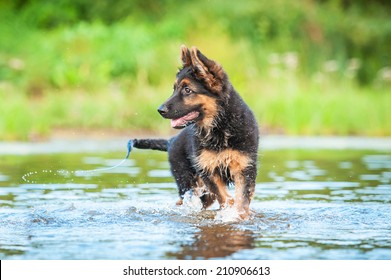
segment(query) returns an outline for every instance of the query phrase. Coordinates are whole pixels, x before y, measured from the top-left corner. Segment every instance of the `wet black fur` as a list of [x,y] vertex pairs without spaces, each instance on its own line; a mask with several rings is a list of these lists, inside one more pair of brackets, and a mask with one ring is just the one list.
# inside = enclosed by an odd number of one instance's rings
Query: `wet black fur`
[[[188,79],[195,90],[190,94],[204,94],[216,101],[218,109],[212,125],[207,127],[200,125],[200,121],[204,116],[201,108],[197,106],[189,108],[184,105],[184,98],[183,89],[174,85],[174,94],[158,109],[163,117],[171,119],[181,117],[194,110],[199,110],[200,114],[197,120],[187,126],[177,135],[169,140],[159,139],[134,139],[134,147],[138,148],[168,151],[170,166],[178,187],[180,197],[183,198],[186,192],[197,186],[197,179],[199,175],[207,187],[213,193],[216,188],[209,173],[198,169],[195,159],[203,149],[219,152],[228,149],[236,150],[251,158],[252,164],[242,171],[246,181],[246,187],[243,196],[247,198],[249,204],[251,199],[250,194],[254,192],[257,169],[257,154],[259,138],[258,125],[252,112],[230,83],[225,72],[220,73],[220,91],[216,92],[208,85],[203,77],[199,75],[199,69],[193,65],[185,65],[177,74],[177,86],[184,78]],[[224,166],[215,171],[227,185],[233,182],[229,171]],[[201,198],[205,206],[209,206],[208,200],[210,196],[206,193]]]

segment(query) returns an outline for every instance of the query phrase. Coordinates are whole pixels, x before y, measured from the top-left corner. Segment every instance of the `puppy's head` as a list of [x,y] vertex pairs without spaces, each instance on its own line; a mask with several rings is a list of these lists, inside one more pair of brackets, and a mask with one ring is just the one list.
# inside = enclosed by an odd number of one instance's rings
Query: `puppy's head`
[[194,47],[190,50],[186,47],[182,45],[181,50],[182,69],[177,74],[172,96],[164,103],[159,107],[158,111],[164,118],[171,119],[171,123],[172,127],[179,129],[183,128],[190,124],[195,123],[199,125],[208,127],[212,124],[218,113],[219,107],[219,100],[223,100],[228,82],[228,78],[220,65],[214,61],[209,59],[202,54],[198,49]]

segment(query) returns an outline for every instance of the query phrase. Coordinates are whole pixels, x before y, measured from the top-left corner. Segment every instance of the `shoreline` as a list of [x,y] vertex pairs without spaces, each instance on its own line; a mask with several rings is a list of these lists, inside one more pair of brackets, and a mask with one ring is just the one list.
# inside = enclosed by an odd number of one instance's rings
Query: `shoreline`
[[[53,138],[46,141],[32,142],[0,142],[0,155],[23,155],[40,154],[63,153],[76,153],[107,152],[118,152],[122,151],[126,153],[129,136],[124,136],[116,135],[113,137],[102,137],[94,138],[90,137],[70,138]],[[282,150],[286,149],[331,150],[369,150],[391,152],[391,137],[371,137],[349,136],[291,136],[267,135],[260,138],[260,150]],[[159,136],[153,135],[145,135],[141,134],[134,138],[141,138],[145,137],[158,138]],[[160,136],[162,138],[167,138],[170,136]]]

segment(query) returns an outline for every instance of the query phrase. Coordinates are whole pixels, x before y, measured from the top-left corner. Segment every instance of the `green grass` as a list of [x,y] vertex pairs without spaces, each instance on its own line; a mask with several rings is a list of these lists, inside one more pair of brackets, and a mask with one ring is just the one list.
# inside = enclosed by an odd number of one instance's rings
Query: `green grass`
[[[391,72],[390,49],[391,20],[380,10],[343,10],[332,5],[332,1],[322,4],[305,1],[299,5],[291,1],[279,0],[267,5],[260,1],[250,0],[227,5],[221,1],[169,2],[164,8],[152,10],[160,16],[153,16],[146,12],[133,13],[108,25],[99,20],[81,21],[67,17],[71,24],[58,22],[56,26],[44,29],[45,18],[34,17],[34,10],[43,12],[43,7],[34,4],[22,13],[0,7],[0,117],[0,140],[26,140],[50,136],[54,129],[81,129],[86,130],[107,129],[130,133],[147,130],[157,134],[170,134],[168,121],[159,116],[156,109],[171,93],[179,62],[179,46],[184,43],[188,46],[197,46],[208,56],[220,62],[228,74],[233,84],[253,110],[264,132],[300,135],[354,135],[391,136]],[[146,1],[152,6],[157,5],[155,1]],[[364,52],[373,46],[369,54]],[[65,0],[61,3],[73,2]]]
[[[239,83],[238,90],[246,101],[254,111],[263,131],[270,133],[283,133],[293,135],[352,135],[385,136],[391,135],[391,126],[389,121],[391,117],[391,96],[384,90],[375,90],[371,88],[359,88],[352,85],[319,85],[314,82],[300,81],[290,82],[275,79],[254,80]],[[142,83],[129,89],[125,87],[110,85],[95,92],[77,91],[67,91],[53,92],[40,97],[31,98],[20,92],[15,92],[11,95],[1,94],[0,98],[7,101],[0,103],[0,109],[2,116],[0,123],[0,134],[2,139],[9,140],[21,139],[26,140],[36,137],[48,137],[53,129],[64,129],[73,128],[86,130],[103,129],[126,132],[130,135],[134,131],[147,130],[154,133],[167,135],[170,130],[168,121],[161,118],[155,109],[170,95],[172,86],[169,82],[153,87]]]
[[51,133],[54,129],[70,129],[74,128],[84,130],[96,130],[107,129],[121,132],[136,130],[149,130],[158,133],[162,128],[163,121],[158,115],[156,110],[159,100],[148,102],[147,95],[152,96],[151,90],[145,89],[140,89],[137,93],[130,96],[122,93],[112,92],[110,90],[92,94],[81,92],[63,92],[46,95],[37,99],[32,100],[22,94],[14,94],[5,98],[3,93],[0,98],[8,102],[0,102],[0,108],[2,115],[0,122],[0,138],[4,140],[25,140],[45,137],[49,137]]
[[[278,91],[273,94],[262,96],[259,101],[259,104],[256,110],[258,119],[263,120],[265,125],[270,125],[270,130],[288,134],[299,135],[357,135],[380,136],[390,135],[391,127],[389,120],[391,116],[390,110],[391,102],[391,96],[385,92],[377,92],[372,89],[343,87],[338,88],[337,85],[334,89],[322,90],[307,89],[303,88],[287,95],[285,91]],[[254,99],[253,104],[257,104]]]

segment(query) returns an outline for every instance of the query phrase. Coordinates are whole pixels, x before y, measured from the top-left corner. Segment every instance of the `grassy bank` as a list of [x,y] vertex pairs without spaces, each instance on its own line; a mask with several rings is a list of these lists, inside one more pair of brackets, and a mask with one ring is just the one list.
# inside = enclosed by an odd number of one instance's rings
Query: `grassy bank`
[[[323,85],[294,80],[285,83],[283,78],[272,77],[269,79],[239,82],[237,88],[254,111],[264,133],[281,133],[293,135],[357,135],[380,136],[390,135],[391,129],[391,96],[384,90],[376,90],[368,88],[357,88],[351,85],[341,84]],[[54,128],[77,128],[85,130],[104,129],[108,128],[115,131],[126,132],[130,134],[134,131],[147,130],[157,134],[167,135],[169,131],[169,122],[158,115],[156,109],[170,94],[172,87],[170,83],[155,87],[147,86],[143,83],[129,88],[110,84],[106,87],[93,92],[79,91],[61,91],[34,98],[15,92],[6,98],[3,92],[0,97],[8,102],[0,102],[0,110],[2,114],[2,120],[0,128],[1,138],[5,140],[26,140],[41,137],[49,137]]]
[[391,135],[391,49],[391,22],[379,5],[361,10],[353,5],[349,9],[336,5],[340,1],[303,1],[299,6],[291,1],[278,0],[266,6],[259,1],[245,1],[228,5],[220,1],[200,1],[196,3],[183,1],[134,1],[139,4],[136,10],[129,6],[127,15],[111,21],[103,6],[90,11],[99,14],[80,19],[69,0],[60,0],[64,6],[62,12],[48,0],[44,6],[33,1],[23,9],[16,10],[10,6],[0,7],[0,71],[0,140],[24,140],[49,137],[54,129],[81,129],[86,130],[107,129],[124,132],[146,130],[158,134],[168,134],[169,123],[157,114],[156,109],[171,93],[176,71],[179,66],[179,46],[184,43],[189,46],[196,45],[208,56],[220,62],[226,70],[233,84],[254,111],[264,132],[273,133],[316,135],[359,135],[382,136]]

